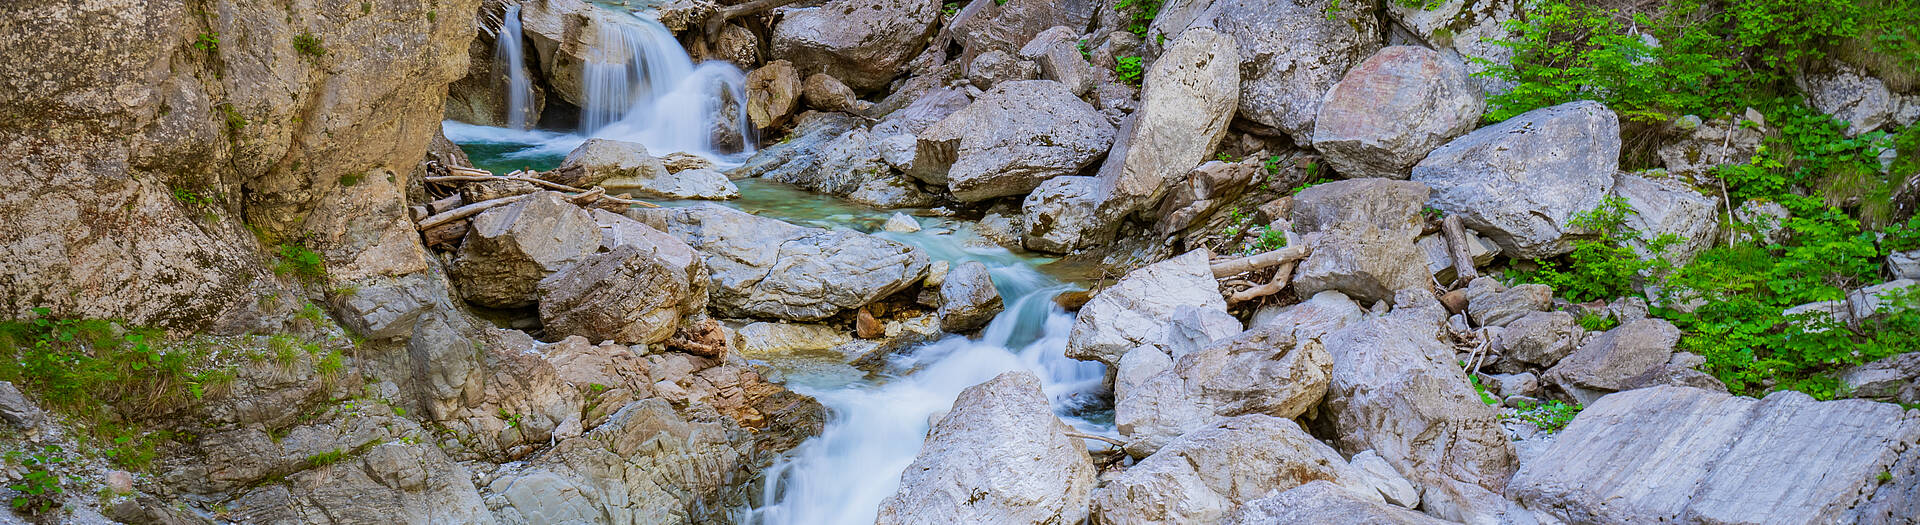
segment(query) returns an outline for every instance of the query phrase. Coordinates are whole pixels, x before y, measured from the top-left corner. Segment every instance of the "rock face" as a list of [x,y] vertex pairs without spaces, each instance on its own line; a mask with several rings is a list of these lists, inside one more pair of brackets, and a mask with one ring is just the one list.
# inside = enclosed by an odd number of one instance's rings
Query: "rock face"
[[954,160],[946,170],[912,173],[929,183],[946,184],[957,199],[970,202],[1001,196],[1026,194],[1046,180],[1059,175],[1072,175],[1093,162],[1112,145],[1115,130],[1092,106],[1074,96],[1061,83],[1050,81],[1018,81],[1001,83],[972,103],[919,134],[922,151],[938,143],[957,143]]
[[1514,451],[1492,408],[1481,401],[1454,357],[1452,349],[1434,338],[1444,313],[1434,305],[1421,308],[1402,307],[1389,316],[1375,317],[1333,333],[1323,340],[1334,361],[1331,382],[1323,414],[1330,414],[1342,449],[1356,452],[1373,450],[1423,491],[1422,507],[1440,518],[1471,522],[1485,518],[1489,502],[1496,502],[1515,466]]
[[936,424],[915,460],[902,474],[901,489],[882,503],[876,524],[1000,523],[1041,525],[1082,522],[1088,513],[1088,499],[1095,485],[1094,466],[1082,440],[1064,435],[1071,429],[1054,416],[1037,376],[1023,371],[1007,373],[962,391],[950,412]]
[[1240,55],[1229,37],[1211,29],[1197,28],[1183,32],[1145,74],[1140,105],[1099,175],[1114,188],[1107,201],[1102,203],[1101,216],[1116,218],[1139,208],[1154,206],[1167,191],[1169,183],[1201,163],[1225,134],[1233,115],[1234,104],[1241,94]]
[[1917,506],[1912,452],[1920,443],[1920,418],[1894,405],[1857,400],[1818,402],[1799,392],[1777,392],[1760,400],[1689,388],[1663,386],[1607,395],[1589,407],[1514,476],[1508,493],[1529,508],[1573,524],[1676,523],[1897,523]]
[[1095,77],[1087,58],[1079,52],[1078,45],[1079,32],[1065,26],[1055,26],[1040,33],[1019,50],[1019,55],[1023,58],[1034,61],[1038,66],[1042,78],[1059,82],[1067,87],[1069,91],[1077,96],[1086,96],[1094,87]]
[[537,287],[541,280],[598,250],[602,241],[600,229],[588,212],[568,202],[557,192],[541,192],[519,202],[487,210],[475,217],[451,270],[452,276],[460,285],[461,295],[470,302],[495,308],[517,308],[533,305],[538,298]]
[[[1477,75],[1487,70],[1490,64],[1509,64],[1513,51],[1499,42],[1513,40],[1518,35],[1506,27],[1507,22],[1523,18],[1521,1],[1516,0],[1443,0],[1419,4],[1384,2],[1388,17],[1412,33],[1412,37],[1463,63],[1470,75]],[[1487,77],[1475,76],[1470,78],[1477,88],[1490,95],[1509,91],[1513,86],[1509,82]]]
[[1576,326],[1574,317],[1567,312],[1556,311],[1552,312],[1530,312],[1506,325],[1500,336],[1500,344],[1504,348],[1503,359],[1512,359],[1518,362],[1543,367],[1551,367],[1572,352],[1583,332]]
[[1420,213],[1430,193],[1425,185],[1417,182],[1363,179],[1318,184],[1295,195],[1291,216],[1295,230],[1301,233],[1324,233],[1311,254],[1299,264],[1293,277],[1296,293],[1309,295],[1328,290],[1336,290],[1364,303],[1393,299],[1394,292],[1404,289],[1425,289],[1430,287],[1430,276],[1415,244],[1425,222]]
[[909,60],[924,47],[939,17],[940,5],[933,0],[832,0],[819,7],[790,10],[774,30],[771,40],[773,58],[790,60],[803,76],[826,72],[857,91],[868,91],[880,88],[904,71]]
[[[1625,218],[1625,226],[1642,233],[1643,240],[1633,243],[1635,250],[1646,258],[1660,256],[1676,265],[1683,265],[1708,248],[1718,239],[1721,219],[1719,215],[1720,200],[1696,191],[1683,182],[1669,178],[1653,179],[1634,174],[1620,174],[1613,190],[1634,211]],[[1671,234],[1678,242],[1668,246],[1660,254],[1654,254],[1647,241]]]
[[709,277],[703,262],[689,246],[643,224],[596,209],[605,222],[617,222],[615,228],[630,230],[610,251],[590,255],[539,282],[539,309],[543,326],[551,336],[581,335],[595,341],[613,341],[620,344],[651,344],[666,341],[681,325],[682,318],[705,312]]
[[1006,51],[991,50],[977,56],[968,64],[967,78],[973,86],[983,89],[987,89],[1004,82],[1038,79],[1040,72],[1036,63],[1018,57]]
[[1103,524],[1206,524],[1219,522],[1238,506],[1266,495],[1269,491],[1282,491],[1315,481],[1328,481],[1361,495],[1372,490],[1336,451],[1310,436],[1292,421],[1263,415],[1249,415],[1217,421],[1200,430],[1185,435],[1125,471],[1110,477],[1093,495],[1093,522]]
[[1290,523],[1330,523],[1381,525],[1445,525],[1449,522],[1406,509],[1394,507],[1359,497],[1348,489],[1327,481],[1313,481],[1277,494],[1248,502],[1237,509],[1221,523],[1225,525],[1256,525]]
[[1425,183],[1434,190],[1430,205],[1447,213],[1461,215],[1468,225],[1518,257],[1538,258],[1566,253],[1572,249],[1565,237],[1577,233],[1568,222],[1575,214],[1596,208],[1612,188],[1618,166],[1620,135],[1617,116],[1598,102],[1580,101],[1531,111],[1494,125],[1478,129],[1437,149],[1412,169],[1411,180]]
[[1322,99],[1347,70],[1381,47],[1376,13],[1379,1],[1337,3],[1333,0],[1230,0],[1214,2],[1194,18],[1193,27],[1210,27],[1235,40],[1242,69],[1238,116],[1287,133],[1299,143],[1309,143]]
[[1849,65],[1839,64],[1828,71],[1803,73],[1795,78],[1795,82],[1807,96],[1809,103],[1819,110],[1847,123],[1846,135],[1855,136],[1878,129],[1889,122],[1895,110],[1895,100],[1886,83]]
[[1127,451],[1136,457],[1146,457],[1182,435],[1201,428],[1218,418],[1258,413],[1285,419],[1296,418],[1321,400],[1327,389],[1331,358],[1317,340],[1296,340],[1290,327],[1271,326],[1249,330],[1236,337],[1177,358],[1173,366],[1126,390],[1116,386],[1115,422],[1121,434],[1128,438]]
[[924,276],[929,264],[926,254],[919,249],[852,231],[805,228],[727,208],[709,205],[689,208],[648,210],[641,222],[652,222],[702,253],[711,275],[710,304],[719,315],[810,321],[823,319],[844,310],[860,307],[912,285]]
[[1226,305],[1208,264],[1209,254],[1204,250],[1196,250],[1180,256],[1135,270],[1110,287],[1103,289],[1080,309],[1065,350],[1067,357],[1084,360],[1096,360],[1114,366],[1129,350],[1142,345],[1165,341],[1166,326],[1179,306],[1225,311]]
[[996,289],[985,265],[977,261],[968,261],[955,266],[945,277],[939,289],[943,302],[937,311],[943,332],[964,333],[983,327],[1003,310],[1003,301]]
[[1312,142],[1337,172],[1348,177],[1406,178],[1409,170],[1435,148],[1475,128],[1485,107],[1478,90],[1469,83],[1464,64],[1427,48],[1412,46],[1385,47],[1353,68],[1325,95],[1315,121]]
[[1545,311],[1552,305],[1552,289],[1544,285],[1532,284],[1520,285],[1509,288],[1489,276],[1483,276],[1474,280],[1467,288],[1468,312],[1475,322],[1484,326],[1504,326],[1534,312]]

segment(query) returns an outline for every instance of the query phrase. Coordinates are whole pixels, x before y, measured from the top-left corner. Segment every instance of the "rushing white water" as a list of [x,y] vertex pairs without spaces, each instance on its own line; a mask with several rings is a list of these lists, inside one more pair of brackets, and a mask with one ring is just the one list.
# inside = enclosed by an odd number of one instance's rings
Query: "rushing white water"
[[934,413],[949,409],[960,391],[1008,371],[1027,370],[1039,375],[1057,413],[1072,426],[1099,433],[1111,433],[1104,425],[1081,419],[1074,414],[1105,404],[1099,397],[1105,370],[1101,364],[1067,359],[1062,352],[1074,319],[1050,299],[1068,288],[1000,249],[1004,256],[967,250],[950,243],[926,242],[936,237],[886,235],[921,245],[937,257],[981,260],[988,264],[997,288],[1009,306],[975,340],[953,335],[919,348],[889,365],[896,376],[882,384],[853,384],[824,390],[791,383],[789,387],[814,397],[829,408],[831,416],[822,435],[806,441],[767,471],[761,507],[741,511],[737,521],[758,524],[872,524],[882,501],[898,489],[900,475],[919,452]]
[[502,26],[496,36],[495,68],[506,72],[504,79],[508,101],[507,116],[508,128],[516,130],[529,130],[528,111],[532,96],[532,85],[524,64],[524,53],[522,48],[521,7],[517,4],[508,4],[505,9]]
[[[750,152],[754,141],[753,130],[745,114],[744,73],[725,61],[707,61],[696,66],[670,30],[655,20],[623,13],[608,13],[594,18],[594,41],[583,70],[582,133],[591,137],[610,138],[640,143],[657,152],[681,151],[717,155],[724,149]],[[721,149],[713,142],[716,132],[738,134],[741,144]]]

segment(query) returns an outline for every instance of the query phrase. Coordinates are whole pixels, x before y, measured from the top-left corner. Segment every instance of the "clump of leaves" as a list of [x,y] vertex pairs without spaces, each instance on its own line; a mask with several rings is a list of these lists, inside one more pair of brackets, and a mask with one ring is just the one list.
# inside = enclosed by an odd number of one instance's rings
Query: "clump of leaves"
[[220,34],[217,32],[203,32],[198,34],[193,44],[193,48],[212,54],[218,54],[220,43]]
[[292,44],[296,52],[308,59],[316,62],[327,54],[327,52],[320,38],[315,36],[309,32],[303,32],[294,36],[292,40]]
[[287,243],[279,246],[276,253],[278,259],[274,267],[275,273],[282,276],[290,276],[310,284],[323,280],[327,276],[322,257],[316,252],[301,244],[295,243]]
[[1511,421],[1531,423],[1541,431],[1549,434],[1557,432],[1565,428],[1577,415],[1584,408],[1578,405],[1571,405],[1556,400],[1543,403],[1524,402],[1519,403],[1516,411],[1504,417]]
[[337,448],[332,450],[311,455],[307,459],[307,464],[316,468],[331,465],[339,462],[345,459],[348,455],[347,451]]
[[1577,320],[1578,325],[1587,331],[1593,332],[1606,331],[1618,326],[1620,324],[1618,320],[1612,317],[1599,312],[1588,311],[1583,313]]
[[1130,32],[1144,39],[1152,22],[1162,6],[1164,0],[1120,0],[1112,7],[1119,12],[1126,13],[1130,20],[1126,28]]
[[[1647,276],[1670,269],[1670,265],[1658,256],[1644,258],[1629,244],[1643,241],[1642,234],[1626,226],[1626,217],[1633,212],[1624,199],[1617,196],[1607,196],[1596,209],[1577,214],[1570,219],[1569,226],[1594,233],[1596,238],[1574,241],[1575,250],[1563,260],[1539,261],[1540,268],[1532,272],[1518,272],[1511,275],[1521,280],[1549,285],[1558,293],[1577,302],[1612,299],[1636,294],[1635,284]],[[1666,235],[1646,243],[1655,256],[1678,241],[1677,237]]]
[[1142,64],[1142,58],[1137,56],[1127,56],[1116,59],[1115,72],[1119,80],[1130,85],[1139,86],[1143,80],[1144,72]]
[[10,506],[14,511],[31,516],[40,516],[51,512],[62,505],[61,497],[65,490],[61,483],[58,475],[49,468],[61,462],[58,448],[50,445],[40,453],[26,454],[17,451],[7,452],[6,457],[9,463],[18,463],[26,469],[18,482],[6,487],[21,494],[11,499]]

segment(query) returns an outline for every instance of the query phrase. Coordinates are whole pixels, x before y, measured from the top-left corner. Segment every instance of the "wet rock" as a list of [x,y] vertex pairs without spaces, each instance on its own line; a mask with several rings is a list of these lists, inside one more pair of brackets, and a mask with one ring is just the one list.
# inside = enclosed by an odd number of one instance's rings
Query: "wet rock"
[[[586,256],[576,263],[539,282],[541,322],[551,336],[579,335],[598,341],[612,341],[622,344],[650,344],[664,342],[681,327],[683,319],[705,311],[709,277],[704,264],[685,243],[668,238],[666,243],[657,244],[634,242],[618,245],[610,251]],[[632,223],[628,228],[649,228],[643,224]]]
[[1324,233],[1311,254],[1297,266],[1292,282],[1297,294],[1312,294],[1327,290],[1337,290],[1363,303],[1391,300],[1398,289],[1430,289],[1430,275],[1414,243],[1421,233],[1424,221],[1420,213],[1429,193],[1425,185],[1415,182],[1369,179],[1354,179],[1316,185],[1296,194],[1291,215],[1295,230],[1301,233]]
[[1185,306],[1224,311],[1227,307],[1208,264],[1209,254],[1204,250],[1196,250],[1180,256],[1135,270],[1123,277],[1112,286],[1100,290],[1079,312],[1065,350],[1066,356],[1082,360],[1094,360],[1113,365],[1128,351],[1141,345],[1160,343],[1166,339],[1166,326],[1178,307]]
[[1146,523],[1201,524],[1219,522],[1241,504],[1314,481],[1327,480],[1357,494],[1376,494],[1359,473],[1330,447],[1314,439],[1292,421],[1264,415],[1248,415],[1216,421],[1167,445],[1131,468],[1109,477],[1093,496],[1094,523],[1125,524]]
[[1338,3],[1328,0],[1217,0],[1195,17],[1192,27],[1210,27],[1235,40],[1243,74],[1239,79],[1238,115],[1259,124],[1280,130],[1301,143],[1310,143],[1321,100],[1347,70],[1381,47],[1377,18],[1378,2]]
[[1843,63],[1834,65],[1830,71],[1803,72],[1795,77],[1795,83],[1807,96],[1809,103],[1817,109],[1847,123],[1846,135],[1857,136],[1880,128],[1888,123],[1896,108],[1894,99],[1885,82],[1849,65]]
[[1118,218],[1136,210],[1152,207],[1167,193],[1170,183],[1207,159],[1224,134],[1234,114],[1233,104],[1241,92],[1240,58],[1230,37],[1212,29],[1200,28],[1183,32],[1148,69],[1144,77],[1140,108],[1134,113],[1100,171],[1100,177],[1111,184],[1113,190],[1101,204],[1100,217],[1109,224],[1117,224]]
[[876,524],[969,523],[1049,524],[1080,522],[1086,518],[1089,497],[1095,485],[1095,470],[1083,440],[1065,435],[1071,429],[1055,417],[1037,377],[1025,371],[1005,373],[989,381],[963,390],[946,416],[935,425],[916,459],[903,473],[899,491],[882,502]]
[[902,176],[896,174],[867,181],[847,196],[848,200],[881,209],[922,208],[931,206],[937,202],[936,198],[922,190],[916,185]]
[[[1638,174],[1624,174],[1618,175],[1613,191],[1634,211],[1625,217],[1625,226],[1641,233],[1642,239],[1629,243],[1642,258],[1660,257],[1676,265],[1683,265],[1708,248],[1720,237],[1720,199],[1702,194],[1683,182],[1670,178],[1652,178]],[[1648,241],[1659,238],[1670,234],[1677,242],[1667,245],[1660,253],[1654,253]]]
[[1019,50],[1019,57],[1034,61],[1038,65],[1041,78],[1059,82],[1076,96],[1084,96],[1094,88],[1095,80],[1091,67],[1078,47],[1079,33],[1065,26],[1055,26],[1040,33]]
[[877,90],[905,71],[907,64],[931,37],[939,14],[939,4],[930,0],[832,0],[818,7],[787,10],[771,36],[772,57],[790,60],[803,75],[823,73],[831,75],[857,91]]
[[1122,435],[1128,437],[1127,452],[1136,457],[1147,457],[1185,433],[1196,431],[1218,418],[1260,413],[1286,419],[1298,417],[1318,402],[1326,392],[1332,360],[1316,339],[1297,340],[1286,327],[1268,325],[1175,359],[1174,365],[1125,390],[1116,386],[1115,421]]
[[1336,171],[1346,177],[1379,177],[1404,179],[1414,165],[1444,143],[1471,130],[1478,124],[1484,105],[1478,89],[1469,83],[1464,64],[1427,48],[1411,46],[1387,46],[1354,67],[1326,95],[1315,120],[1312,144]]
[[749,120],[759,129],[771,129],[784,124],[795,111],[803,91],[802,81],[791,62],[784,60],[775,60],[749,73],[745,80],[748,99],[747,112]]
[[1509,288],[1488,276],[1483,276],[1470,283],[1467,289],[1468,313],[1476,323],[1485,326],[1504,326],[1533,312],[1546,311],[1552,304],[1552,289],[1546,286],[1534,284],[1520,285]]
[[1429,205],[1447,213],[1461,215],[1467,225],[1495,242],[1515,256],[1531,258],[1546,257],[1572,251],[1567,236],[1580,233],[1570,222],[1574,215],[1598,207],[1613,186],[1620,150],[1619,124],[1613,112],[1596,102],[1580,101],[1531,111],[1494,125],[1478,129],[1435,150],[1412,169],[1411,180],[1427,183],[1434,191]]
[[943,302],[938,311],[942,331],[954,333],[965,333],[983,327],[1002,311],[1002,299],[997,291],[985,265],[977,261],[968,261],[957,265],[947,274],[939,288]]
[[1019,81],[1000,84],[971,104],[919,134],[920,150],[925,151],[937,144],[950,144],[954,153],[952,165],[944,170],[917,164],[933,160],[917,157],[913,174],[930,183],[948,185],[956,199],[969,202],[995,197],[1025,194],[1052,177],[1076,173],[1097,159],[1113,142],[1114,130],[1091,106],[1071,94],[1062,84],[1050,81]]
[[1351,490],[1328,481],[1313,481],[1289,490],[1248,502],[1238,508],[1221,523],[1225,525],[1247,525],[1293,523],[1341,523],[1379,525],[1443,525],[1451,522],[1434,518],[1418,512],[1390,506],[1355,495]]
[[1501,358],[1541,367],[1551,367],[1572,352],[1583,334],[1571,314],[1561,311],[1546,312],[1529,312],[1506,325],[1499,337],[1500,345],[1504,350]]
[[818,152],[828,143],[840,137],[855,126],[854,117],[842,113],[809,111],[797,117],[795,127],[783,140],[758,151],[741,165],[726,172],[730,179],[761,177],[777,179],[784,177],[793,177],[812,169],[819,163]]
[[1023,245],[1030,250],[1052,253],[1068,253],[1085,246],[1110,240],[1114,232],[1098,221],[1096,214],[1100,200],[1107,190],[1097,177],[1064,176],[1050,179],[1042,183],[1024,198],[1022,205]]
[[1508,494],[1532,509],[1572,524],[1648,523],[1880,522],[1895,516],[1885,512],[1912,504],[1913,492],[1899,487],[1915,482],[1896,462],[1920,442],[1920,418],[1894,405],[1857,400],[1818,402],[1799,392],[1780,391],[1759,400],[1690,388],[1664,386],[1612,394],[1589,406],[1513,477]]
[[1499,493],[1515,466],[1515,455],[1493,409],[1481,401],[1455,359],[1452,348],[1435,339],[1443,313],[1434,305],[1415,308],[1404,306],[1390,315],[1371,318],[1328,335],[1323,341],[1333,358],[1331,383],[1322,414],[1330,415],[1341,449],[1352,451],[1372,450],[1422,490],[1422,508],[1440,518],[1473,522],[1498,511]]
[[601,243],[600,229],[588,212],[568,202],[557,192],[541,192],[523,201],[490,209],[476,216],[451,269],[452,276],[459,285],[462,297],[473,303],[496,308],[530,307],[538,298],[537,285],[539,281],[597,250]]
[[967,77],[973,86],[983,89],[988,89],[1003,82],[1037,79],[1040,74],[1038,64],[1001,50],[991,50],[977,56],[969,63]]
[[885,222],[882,228],[885,231],[899,233],[913,233],[921,230],[919,223],[912,217],[905,214],[896,212]]
[[[1546,372],[1542,378],[1569,390],[1582,389],[1603,393],[1624,390],[1634,385],[1635,379],[1655,371],[1667,364],[1680,337],[1680,331],[1669,322],[1658,319],[1644,319],[1616,327],[1599,335],[1559,362]],[[1595,393],[1575,394],[1584,404],[1600,396]]]
[[818,321],[847,309],[860,307],[910,286],[924,276],[928,266],[927,254],[918,249],[858,232],[801,227],[727,208],[710,205],[690,208],[642,210],[643,222],[653,221],[703,254],[712,277],[710,306],[722,316],[779,318],[796,321]]
[[870,104],[860,100],[855,92],[845,84],[832,76],[822,73],[817,73],[807,77],[803,84],[802,96],[807,105],[820,111],[841,112],[863,112]]
[[876,137],[866,130],[852,129],[821,145],[811,156],[811,165],[801,170],[784,169],[766,174],[764,178],[784,182],[812,191],[834,195],[849,195],[870,182],[892,177],[892,173],[876,146]]

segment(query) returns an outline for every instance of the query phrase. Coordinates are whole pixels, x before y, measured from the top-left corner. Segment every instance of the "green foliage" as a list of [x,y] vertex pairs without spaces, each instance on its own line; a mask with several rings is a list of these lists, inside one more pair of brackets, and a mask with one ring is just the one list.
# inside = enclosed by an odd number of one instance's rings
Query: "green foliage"
[[198,34],[193,44],[193,48],[212,54],[218,54],[220,43],[220,34],[217,32],[203,32]]
[[[1574,215],[1569,222],[1573,228],[1593,232],[1595,238],[1574,241],[1574,251],[1563,260],[1539,261],[1540,269],[1530,272],[1513,272],[1508,277],[1523,281],[1549,285],[1558,293],[1573,301],[1582,302],[1600,299],[1606,300],[1636,294],[1635,283],[1650,275],[1655,277],[1671,269],[1670,265],[1658,257],[1643,259],[1628,243],[1645,241],[1640,233],[1625,226],[1626,217],[1633,212],[1624,199],[1616,196],[1608,196],[1597,208]],[[1645,242],[1657,256],[1678,239],[1668,236]]]
[[1446,0],[1393,0],[1393,3],[1402,7],[1424,10],[1433,10],[1445,4]]
[[284,277],[293,277],[310,284],[323,280],[326,276],[326,271],[321,255],[301,244],[293,243],[279,245],[277,252],[277,261],[274,267],[275,273]]
[[294,36],[292,40],[292,44],[296,52],[308,59],[316,62],[328,53],[319,37],[314,36],[309,32],[303,32]]
[[1514,413],[1504,416],[1506,420],[1530,423],[1536,426],[1540,431],[1551,434],[1564,429],[1577,415],[1583,407],[1576,405],[1569,405],[1558,400],[1541,403],[1521,402]]
[[1137,56],[1117,57],[1115,68],[1115,72],[1121,82],[1136,86],[1140,85],[1143,79],[1144,71],[1142,64],[1142,58]]
[[306,460],[307,464],[315,468],[327,466],[340,462],[348,457],[348,452],[342,449],[337,448],[332,450],[315,454],[310,456]]
[[1469,371],[1468,375],[1471,385],[1480,399],[1483,403],[1492,406],[1498,406],[1501,401],[1488,392],[1486,387],[1481,381],[1478,374]]
[[237,110],[230,104],[221,104],[216,107],[222,114],[227,131],[231,137],[238,137],[239,132],[245,128],[249,123],[245,117],[239,114]]
[[956,1],[950,1],[943,3],[941,12],[944,17],[950,18],[957,14],[960,7],[959,3]]
[[1129,23],[1126,28],[1130,32],[1144,39],[1153,20],[1161,8],[1164,0],[1119,0],[1113,7],[1116,11],[1126,13],[1129,17]]
[[1341,7],[1340,0],[1331,0],[1324,11],[1326,19],[1331,21],[1336,19],[1339,15],[1341,11]]
[[372,9],[372,4],[368,1],[362,1],[360,5],[363,14],[370,14]]
[[1563,0],[1546,0],[1529,3],[1529,17],[1508,22],[1508,29],[1520,35],[1516,40],[1497,42],[1514,52],[1510,64],[1490,63],[1485,75],[1516,84],[1512,91],[1490,97],[1487,120],[1497,122],[1537,108],[1585,99],[1602,101],[1628,121],[1664,123],[1680,115],[1726,106],[1752,87],[1737,57],[1724,52],[1725,41],[1712,31],[1690,30],[1691,24],[1705,13],[1698,2],[1683,0],[1666,5],[1666,12],[1628,14],[1588,3]]
[[435,22],[437,17],[437,10],[430,10],[426,12],[426,17],[429,23]]
[[361,175],[357,174],[353,174],[344,174],[339,177],[340,184],[345,187],[351,187],[357,185],[361,180]]
[[1596,312],[1585,312],[1578,318],[1577,322],[1584,330],[1592,332],[1604,331],[1609,330],[1619,325],[1619,321],[1612,317]]
[[1279,249],[1287,246],[1287,241],[1284,230],[1267,226],[1258,226],[1251,232],[1256,235],[1255,239],[1248,247],[1246,251],[1250,255]]
[[57,447],[47,446],[42,453],[25,454],[15,451],[6,453],[7,463],[17,463],[26,469],[18,482],[6,487],[21,494],[11,499],[10,508],[17,512],[33,516],[45,515],[61,505],[61,496],[65,490],[57,474],[49,468],[63,461],[58,455],[60,451]]

